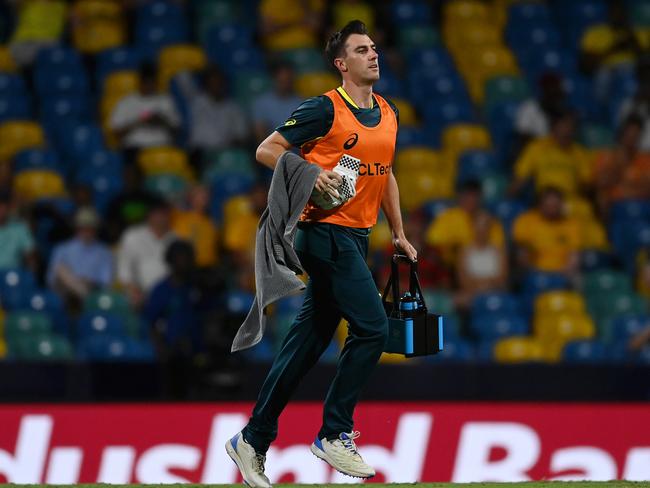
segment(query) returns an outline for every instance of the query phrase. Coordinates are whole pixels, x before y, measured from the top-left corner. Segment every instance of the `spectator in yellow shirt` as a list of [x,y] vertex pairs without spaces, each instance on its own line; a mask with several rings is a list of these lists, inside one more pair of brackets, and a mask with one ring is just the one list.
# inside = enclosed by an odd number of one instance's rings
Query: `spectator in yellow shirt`
[[530,142],[526,147],[515,165],[514,172],[515,179],[509,191],[513,194],[518,194],[531,179],[537,190],[550,186],[556,187],[567,195],[575,195],[587,188],[591,181],[592,176],[591,165],[587,152],[582,146],[574,141],[577,123],[576,114],[567,110],[561,110],[551,116],[551,131],[549,136],[536,139]]
[[539,195],[537,208],[521,214],[515,221],[513,229],[513,239],[517,246],[517,259],[520,266],[542,271],[562,273],[572,277],[578,270],[578,252],[580,248],[580,227],[577,220],[567,217],[565,213],[565,201],[563,192],[559,189],[554,187],[546,187]]
[[[469,245],[475,241],[475,231],[474,221],[485,212],[481,204],[482,191],[480,182],[471,180],[464,183],[459,191],[458,205],[442,212],[428,228],[426,238],[427,244],[438,248],[442,254],[443,260],[452,267],[457,261],[458,253],[461,248]],[[496,220],[492,220],[489,226],[488,235],[488,244],[503,248],[505,241],[503,226]]]
[[212,268],[217,262],[217,247],[218,243],[217,236],[217,230],[211,219],[206,215],[210,197],[209,190],[205,186],[197,185],[190,190],[188,195],[189,205],[189,209],[185,211],[176,211],[174,215],[172,227],[175,234],[179,237],[186,240],[192,244],[194,248],[196,257],[196,263],[199,268]]

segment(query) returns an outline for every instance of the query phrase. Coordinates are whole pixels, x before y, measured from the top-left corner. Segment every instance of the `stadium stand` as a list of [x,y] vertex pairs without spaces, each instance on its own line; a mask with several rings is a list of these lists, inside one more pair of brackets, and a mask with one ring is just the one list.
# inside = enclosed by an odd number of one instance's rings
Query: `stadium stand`
[[[291,64],[296,73],[294,94],[304,98],[335,88],[339,80],[321,57],[321,33],[357,17],[365,19],[380,47],[382,77],[375,91],[392,99],[401,113],[395,167],[405,219],[417,221],[425,244],[442,256],[435,265],[452,277],[426,287],[425,296],[429,309],[448,316],[449,343],[443,355],[431,362],[472,362],[621,363],[642,361],[642,348],[629,345],[650,326],[650,188],[649,143],[650,0],[620,1],[625,28],[637,42],[623,51],[612,48],[612,9],[602,0],[453,0],[435,7],[423,0],[337,3],[326,9],[323,2],[198,0],[193,2],[154,0],[129,3],[113,0],[54,1],[48,9],[27,0],[0,32],[0,208],[0,360],[43,361],[155,361],[170,354],[184,354],[196,331],[178,318],[180,307],[189,307],[199,324],[218,315],[220,338],[208,333],[192,354],[221,351],[254,296],[252,261],[257,221],[263,209],[269,175],[254,160],[255,137],[249,124],[247,140],[202,153],[189,146],[192,106],[178,79],[188,74],[197,83],[206,69],[215,65],[226,78],[221,100],[232,102],[251,119],[255,99],[274,89],[270,67],[280,59]],[[72,236],[75,210],[92,204],[104,220],[98,236],[115,250],[125,244],[125,230],[141,224],[142,247],[150,244],[159,273],[170,275],[165,246],[174,228],[197,248],[184,297],[201,296],[187,303],[173,302],[150,323],[143,308],[150,297],[116,280],[110,287],[93,289],[82,301],[66,300],[46,285],[45,274],[53,247]],[[144,62],[156,65],[158,95],[171,96],[182,121],[174,127],[151,104],[151,111],[140,115],[142,150],[122,149],[108,121],[121,100],[140,91],[139,70]],[[505,285],[464,296],[459,282],[458,253],[476,240],[476,219],[490,216],[490,244],[502,249],[509,268]],[[270,336],[245,355],[249,361],[270,361],[302,303],[299,296],[276,305]],[[382,269],[392,251],[388,224],[380,218],[371,239],[372,270]],[[550,183],[566,200],[558,214],[547,218],[536,210],[536,198]],[[147,144],[147,125],[168,128],[173,145]],[[461,190],[478,182],[483,202],[465,207]],[[156,221],[161,199],[173,207],[173,223]],[[632,104],[637,129],[620,136]],[[196,204],[190,196],[201,181],[208,201]],[[334,361],[341,345],[335,340],[321,360]],[[52,14],[52,23],[39,27],[37,19]],[[548,92],[555,79],[561,88]]]

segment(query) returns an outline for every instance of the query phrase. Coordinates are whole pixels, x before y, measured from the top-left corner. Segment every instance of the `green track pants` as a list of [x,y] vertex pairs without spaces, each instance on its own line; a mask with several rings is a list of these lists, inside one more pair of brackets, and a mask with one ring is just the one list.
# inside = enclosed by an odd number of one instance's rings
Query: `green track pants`
[[349,322],[349,333],[338,361],[337,372],[325,399],[322,427],[318,433],[318,438],[336,439],[340,433],[353,431],[353,412],[361,391],[370,376],[384,349],[388,331],[388,323],[379,294],[366,261],[369,229],[358,229],[329,224],[299,224],[294,247],[309,278],[303,305],[289,331],[262,387],[251,418],[243,431],[244,439],[260,453],[265,453],[277,434],[278,418],[301,380],[327,348],[342,317]]

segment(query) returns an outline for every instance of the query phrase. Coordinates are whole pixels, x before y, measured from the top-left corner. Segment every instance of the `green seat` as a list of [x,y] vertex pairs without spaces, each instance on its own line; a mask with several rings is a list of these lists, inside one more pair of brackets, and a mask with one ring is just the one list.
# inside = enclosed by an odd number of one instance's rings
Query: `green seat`
[[602,292],[608,293],[611,292],[632,292],[632,283],[630,278],[626,273],[617,271],[607,270],[599,270],[591,272],[585,274],[583,278],[582,289],[587,298],[592,295]]
[[581,129],[580,136],[580,140],[587,148],[592,149],[611,147],[614,145],[615,139],[613,131],[609,128],[605,126],[596,124],[585,124]]
[[195,13],[195,28],[200,40],[204,45],[209,29],[215,25],[240,23],[240,14],[239,3],[231,0],[203,0],[195,3],[197,3]]
[[250,106],[253,101],[259,96],[272,88],[272,81],[266,72],[259,72],[253,71],[249,72],[240,73],[235,76],[234,86],[235,90],[235,96],[238,102],[244,106]]
[[112,290],[99,290],[89,295],[84,302],[84,311],[89,312],[99,311],[100,312],[115,313],[120,315],[124,315],[130,312],[130,306],[126,297],[126,296],[119,292]]
[[290,62],[298,74],[313,72],[318,72],[327,71],[327,69],[323,55],[319,50],[312,48],[300,48],[298,49],[294,49],[282,51],[280,55],[283,59]]
[[147,176],[145,180],[145,188],[149,191],[164,198],[169,201],[177,201],[183,197],[188,187],[188,182],[183,178],[174,174],[162,173],[153,175]]
[[131,311],[127,311],[123,317],[123,322],[125,331],[128,336],[134,339],[141,339],[144,328],[143,323],[139,316]]
[[650,28],[650,2],[642,0],[637,0],[629,7],[628,14],[629,18],[632,22],[635,27],[646,28]]
[[428,311],[440,315],[445,315],[447,316],[456,314],[451,294],[445,291],[429,289],[424,289],[423,292],[424,298]]
[[398,41],[400,49],[405,50],[416,48],[422,48],[435,46],[440,43],[440,37],[438,31],[431,26],[419,25],[404,27],[399,30],[399,41]]
[[254,158],[251,153],[243,149],[226,149],[226,150],[207,153],[204,165],[208,168],[204,171],[203,178],[204,183],[211,183],[220,176],[224,174],[232,174],[234,173],[255,176]]
[[14,358],[23,360],[32,361],[69,360],[74,357],[72,345],[66,338],[53,334],[39,334],[32,336],[24,336],[16,339],[9,342],[9,352]]
[[516,76],[499,76],[488,79],[485,84],[485,104],[488,109],[498,104],[509,101],[521,101],[525,99],[529,96],[529,91],[527,83],[523,78]]
[[648,311],[648,306],[645,298],[637,294],[623,291],[613,292],[602,292],[589,296],[587,302],[588,308],[596,324],[600,338],[606,342],[611,342],[613,333],[612,326],[613,320],[620,316],[629,315],[645,315]]
[[492,173],[485,175],[482,179],[482,187],[483,199],[486,204],[494,203],[503,200],[505,197],[509,183],[508,179],[504,174],[498,173]]
[[52,330],[52,324],[48,315],[40,312],[24,311],[26,312],[14,312],[8,315],[5,320],[5,335],[8,341],[12,341],[23,336],[31,336],[37,334],[49,334]]

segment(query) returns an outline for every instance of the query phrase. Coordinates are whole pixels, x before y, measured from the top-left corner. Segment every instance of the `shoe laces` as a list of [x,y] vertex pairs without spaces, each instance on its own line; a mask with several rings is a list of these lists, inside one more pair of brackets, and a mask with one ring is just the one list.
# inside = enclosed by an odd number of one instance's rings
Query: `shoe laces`
[[353,454],[357,454],[357,449],[354,440],[360,437],[361,433],[358,431],[354,431],[350,433],[342,433],[339,435],[339,439],[344,447],[346,449]]
[[262,474],[264,473],[266,456],[256,453],[252,461],[254,470],[259,473]]

